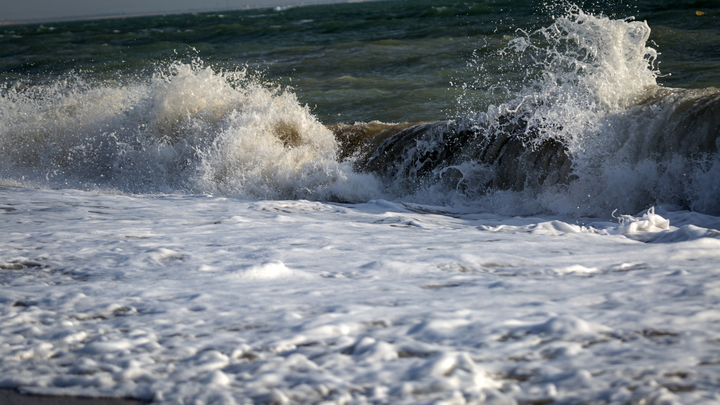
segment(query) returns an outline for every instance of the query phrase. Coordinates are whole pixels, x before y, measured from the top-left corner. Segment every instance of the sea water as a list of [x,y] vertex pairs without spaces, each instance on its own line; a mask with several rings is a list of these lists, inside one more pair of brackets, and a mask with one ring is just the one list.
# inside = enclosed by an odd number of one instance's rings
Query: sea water
[[0,386],[30,393],[139,398],[157,403],[712,403],[720,400],[720,312],[716,309],[720,298],[720,89],[720,10],[713,4],[684,5],[672,2],[589,3],[388,1],[7,26],[0,29],[0,224]]

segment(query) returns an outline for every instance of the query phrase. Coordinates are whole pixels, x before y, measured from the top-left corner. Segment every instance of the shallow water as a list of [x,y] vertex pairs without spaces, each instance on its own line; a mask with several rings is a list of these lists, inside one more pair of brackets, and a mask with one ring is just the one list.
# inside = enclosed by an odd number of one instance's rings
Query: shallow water
[[163,403],[546,403],[712,403],[718,401],[718,257],[720,250],[720,25],[717,5],[650,2],[568,5],[507,2],[388,1],[1,27],[0,42],[0,386],[38,394],[124,397]]

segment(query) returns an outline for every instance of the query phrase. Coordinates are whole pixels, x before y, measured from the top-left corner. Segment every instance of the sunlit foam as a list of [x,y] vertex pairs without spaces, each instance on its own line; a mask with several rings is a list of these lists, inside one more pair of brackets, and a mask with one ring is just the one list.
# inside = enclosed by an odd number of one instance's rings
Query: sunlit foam
[[249,77],[245,71],[218,72],[196,61],[188,64],[174,63],[162,68],[148,81],[138,80],[133,84],[119,86],[91,84],[76,76],[45,86],[36,86],[27,90],[9,89],[2,95],[2,126],[0,130],[3,181],[39,186],[113,190],[132,193],[216,193],[243,198],[261,199],[304,198],[356,201],[369,199],[366,193],[377,188],[371,176],[353,173],[349,163],[337,163],[337,144],[332,134],[288,91],[265,85]]

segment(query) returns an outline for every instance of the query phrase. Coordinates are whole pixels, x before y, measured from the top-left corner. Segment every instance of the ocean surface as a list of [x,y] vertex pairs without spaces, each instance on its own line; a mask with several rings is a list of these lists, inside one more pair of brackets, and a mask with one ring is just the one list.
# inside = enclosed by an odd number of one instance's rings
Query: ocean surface
[[720,4],[715,1],[586,2],[396,0],[0,26],[0,387],[36,394],[134,398],[159,404],[333,403],[338,404],[576,404],[707,404],[720,402],[720,27]]

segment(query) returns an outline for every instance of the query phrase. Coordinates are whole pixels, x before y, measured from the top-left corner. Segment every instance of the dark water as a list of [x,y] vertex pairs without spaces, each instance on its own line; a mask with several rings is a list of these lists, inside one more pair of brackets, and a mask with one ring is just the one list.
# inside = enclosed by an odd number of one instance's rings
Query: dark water
[[[720,166],[718,155],[720,124],[720,4],[714,1],[558,2],[474,1],[391,1],[7,26],[0,29],[0,146],[2,182],[22,186],[96,188],[133,193],[179,192],[224,194],[246,198],[304,198],[357,202],[373,198],[400,198],[435,204],[477,204],[483,209],[521,214],[546,211],[601,216],[618,209],[629,213],[659,204],[720,215]],[[392,133],[367,141],[359,138],[394,126],[381,126],[367,133],[367,125],[335,127],[335,138],[322,125],[366,123],[376,120],[387,123],[452,120],[409,131],[381,145]]]
[[[19,80],[33,83],[54,80],[63,75],[80,75],[101,81],[131,82],[150,75],[171,61],[186,60],[197,56],[216,69],[233,69],[247,65],[256,68],[274,83],[293,86],[301,102],[309,104],[321,121],[328,124],[351,121],[409,121],[434,120],[458,115],[456,100],[463,93],[462,85],[477,83],[476,70],[467,67],[475,52],[487,66],[485,81],[507,80],[521,83],[525,78],[522,71],[493,78],[504,66],[494,66],[493,52],[502,47],[521,30],[529,31],[552,23],[552,16],[562,14],[562,6],[548,7],[537,1],[392,1],[300,7],[282,10],[266,9],[53,23],[3,27],[0,31],[0,80],[6,84]],[[699,88],[720,85],[720,5],[714,1],[667,1],[602,2],[602,6],[582,6],[588,12],[600,12],[615,18],[635,17],[637,21],[647,21],[652,30],[651,40],[660,53],[661,84],[672,87]],[[487,94],[473,96],[474,108],[482,109],[499,98]],[[707,13],[701,17],[694,16],[699,9]]]

